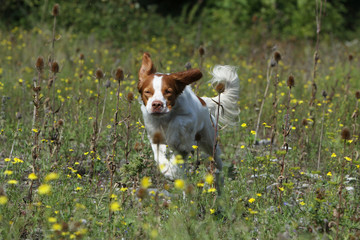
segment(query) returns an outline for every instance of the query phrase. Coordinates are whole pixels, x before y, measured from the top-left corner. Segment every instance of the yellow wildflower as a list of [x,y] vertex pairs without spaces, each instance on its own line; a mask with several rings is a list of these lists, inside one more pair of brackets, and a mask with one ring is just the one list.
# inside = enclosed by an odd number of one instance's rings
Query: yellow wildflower
[[18,181],[16,180],[10,180],[9,179],[8,184],[14,184],[14,185],[18,184]]
[[47,184],[43,184],[39,186],[38,190],[39,194],[43,195],[45,194],[49,194],[51,191],[51,186]]
[[250,203],[252,203],[256,200],[254,198],[250,198],[248,201]]
[[0,205],[4,205],[8,202],[8,198],[5,196],[0,196]]
[[38,179],[38,178],[35,173],[30,173],[28,176],[28,177],[30,180],[34,180]]
[[212,174],[207,174],[205,178],[205,180],[209,185],[213,184],[213,182],[214,178]]
[[53,172],[49,173],[45,178],[45,182],[46,182],[58,179],[59,177],[59,175],[57,173]]
[[110,210],[113,211],[120,211],[121,209],[120,204],[117,202],[112,202],[110,205]]
[[209,193],[216,192],[216,188],[209,188],[208,191]]
[[48,220],[48,222],[53,223],[57,222],[57,219],[54,217],[49,217]]
[[176,189],[180,189],[180,190],[184,189],[185,185],[185,184],[184,180],[180,179],[176,179],[174,183],[174,185]]
[[53,223],[52,229],[55,231],[61,231],[62,229],[62,225],[57,223],[55,223],[54,225]]
[[5,170],[4,173],[6,175],[12,175],[13,173],[13,171],[9,170]]
[[142,188],[146,189],[151,186],[151,178],[149,177],[143,177],[141,181],[141,184]]

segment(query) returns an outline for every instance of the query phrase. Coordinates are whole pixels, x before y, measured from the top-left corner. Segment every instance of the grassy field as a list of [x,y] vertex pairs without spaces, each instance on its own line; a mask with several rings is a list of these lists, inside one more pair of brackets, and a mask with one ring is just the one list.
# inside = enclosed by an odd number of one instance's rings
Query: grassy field
[[[86,38],[69,31],[55,30],[54,39],[52,29],[36,28],[27,31],[16,28],[9,32],[0,32],[0,147],[0,233],[2,239],[263,239],[360,239],[360,215],[359,102],[360,97],[359,46],[357,42],[340,42],[323,39],[316,51],[315,42],[297,41],[279,42],[271,39],[260,41],[242,40],[229,46],[219,46],[210,43],[202,50],[187,39],[179,39],[179,45],[169,44],[166,37],[152,39],[145,44],[125,43],[117,47],[108,42],[101,42],[90,35]],[[159,72],[183,71],[186,63],[202,70],[204,76],[195,88],[200,96],[215,96],[216,92],[208,83],[211,68],[216,64],[238,65],[241,93],[238,105],[241,110],[239,123],[234,127],[224,127],[220,131],[220,142],[223,153],[225,183],[222,197],[217,196],[210,169],[212,159],[197,152],[186,160],[192,170],[186,180],[167,181],[156,167],[141,115],[137,89],[137,74],[144,51],[151,53]],[[202,162],[195,170],[196,161]]]

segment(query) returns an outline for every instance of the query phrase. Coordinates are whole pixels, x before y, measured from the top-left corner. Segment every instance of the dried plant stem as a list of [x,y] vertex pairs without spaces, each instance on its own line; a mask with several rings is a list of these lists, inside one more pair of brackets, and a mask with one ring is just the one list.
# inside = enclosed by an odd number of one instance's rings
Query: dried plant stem
[[[349,94],[350,84],[351,75],[352,65],[352,60],[349,59],[349,69],[345,79],[346,80],[345,85],[345,97],[347,98]],[[345,100],[346,102],[346,99]]]
[[316,81],[317,66],[319,59],[319,45],[320,37],[321,25],[321,21],[323,9],[323,0],[316,0],[316,24],[317,28],[316,35],[316,44],[314,56],[314,62],[312,80],[312,95],[309,104],[311,106],[313,106],[314,103],[316,98],[317,88]]
[[319,144],[318,153],[317,170],[319,170],[320,166],[321,156],[321,152],[323,137],[324,128],[325,114],[326,102],[326,98],[324,98],[323,108],[321,124],[321,130]]
[[267,83],[266,88],[264,94],[260,108],[257,121],[256,129],[255,131],[254,144],[256,144],[258,132],[260,124],[261,117],[263,109],[263,108],[267,95],[270,84],[271,77],[272,73],[271,63],[269,62],[267,69],[267,75],[266,73]]
[[274,90],[273,107],[273,117],[272,115],[273,121],[272,125],[271,138],[270,151],[269,155],[271,159],[273,148],[274,142],[277,130],[277,105],[278,101],[277,96],[277,90],[279,79],[277,66],[276,69],[275,73]]
[[286,177],[284,176],[285,170],[285,166],[286,164],[285,159],[288,152],[288,147],[287,138],[290,133],[291,129],[289,125],[290,125],[290,109],[291,91],[291,87],[289,87],[288,96],[288,100],[286,108],[287,108],[287,112],[285,116],[285,123],[283,129],[283,138],[284,138],[283,142],[282,149],[285,149],[286,153],[282,155],[282,160],[280,164],[280,175],[278,178],[279,198],[279,211],[281,211],[282,195],[283,190],[282,192],[283,184],[282,186],[283,181]]
[[54,16],[53,26],[52,39],[52,45],[51,60],[51,64],[52,64],[55,58],[55,53],[54,49],[56,38],[55,38],[56,22],[56,16]]
[[102,124],[105,111],[106,106],[107,92],[107,88],[105,88],[105,92],[104,97],[103,107],[102,111],[101,118],[99,126],[99,130],[98,135],[99,137],[102,129]]
[[[33,137],[32,158],[33,159],[32,166],[33,170],[35,174],[38,174],[39,170],[36,165],[37,160],[40,154],[39,137],[40,132],[41,132],[39,128],[40,127],[39,118],[39,111],[41,103],[40,104],[41,78],[43,66],[39,66],[42,64],[39,64],[37,67],[38,76],[36,81],[34,81],[34,85],[33,89],[34,93],[34,99],[33,104],[34,102],[33,120],[32,127]],[[31,181],[31,185],[30,185],[28,197],[31,203],[32,199],[32,193],[33,181]],[[39,57],[36,65],[38,65],[38,64],[40,57]]]
[[[113,161],[111,161],[109,160],[110,156],[107,156],[106,161],[108,170],[110,174],[110,180],[109,193],[110,205],[112,201],[113,187],[113,180],[114,174],[116,170],[116,166]],[[110,207],[109,208],[109,221],[111,221],[112,217],[112,213],[113,213]]]
[[[221,103],[220,98],[221,94],[220,92],[218,96],[217,111],[216,120],[214,128],[214,137],[213,152],[211,164],[210,170],[212,175],[214,174],[215,166],[215,159],[216,151],[218,143],[218,128],[219,118]],[[220,193],[220,189],[217,189],[219,193]],[[219,188],[220,188],[220,186],[216,186]]]
[[120,97],[120,91],[121,83],[122,82],[118,81],[117,93],[117,97],[116,108],[114,116],[114,123],[112,135],[113,140],[112,149],[112,160],[113,162],[116,155],[116,147],[118,140],[118,136],[116,130],[117,127],[119,123],[118,120],[119,105]]
[[[343,210],[342,207],[342,191],[344,187],[344,183],[343,185],[344,179],[344,170],[346,163],[346,162],[343,158],[343,162],[341,168],[341,172],[339,188],[338,194],[339,198],[339,202],[336,211],[337,215],[335,216],[337,217],[336,222],[336,240],[339,239],[340,221],[341,215]],[[345,155],[346,143],[346,139],[344,139],[344,157]]]
[[96,156],[96,152],[98,136],[98,131],[99,133],[98,126],[99,111],[100,93],[100,78],[97,78],[98,81],[97,90],[96,107],[95,120],[93,123],[93,133],[91,137],[90,154],[89,154],[91,159],[90,162],[90,166],[89,173],[90,181],[93,177],[94,173],[94,168]]
[[131,101],[129,101],[128,108],[128,116],[126,122],[125,120],[126,130],[126,141],[124,149],[125,153],[125,161],[127,165],[129,162],[128,158],[131,151],[131,149],[129,149],[130,143],[131,124]]

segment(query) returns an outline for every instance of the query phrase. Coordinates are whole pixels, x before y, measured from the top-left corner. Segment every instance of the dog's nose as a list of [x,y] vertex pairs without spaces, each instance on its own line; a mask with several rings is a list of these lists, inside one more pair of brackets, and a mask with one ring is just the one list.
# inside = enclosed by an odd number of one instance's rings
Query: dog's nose
[[161,109],[163,107],[163,103],[160,101],[154,101],[152,104],[152,108],[155,109]]

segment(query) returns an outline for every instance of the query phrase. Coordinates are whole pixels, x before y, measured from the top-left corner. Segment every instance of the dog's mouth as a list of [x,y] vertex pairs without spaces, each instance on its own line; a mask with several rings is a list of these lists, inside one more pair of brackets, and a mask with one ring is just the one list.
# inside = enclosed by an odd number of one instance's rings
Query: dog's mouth
[[167,114],[168,112],[161,111],[159,110],[154,110],[156,111],[152,111],[151,114],[157,116],[162,116]]

